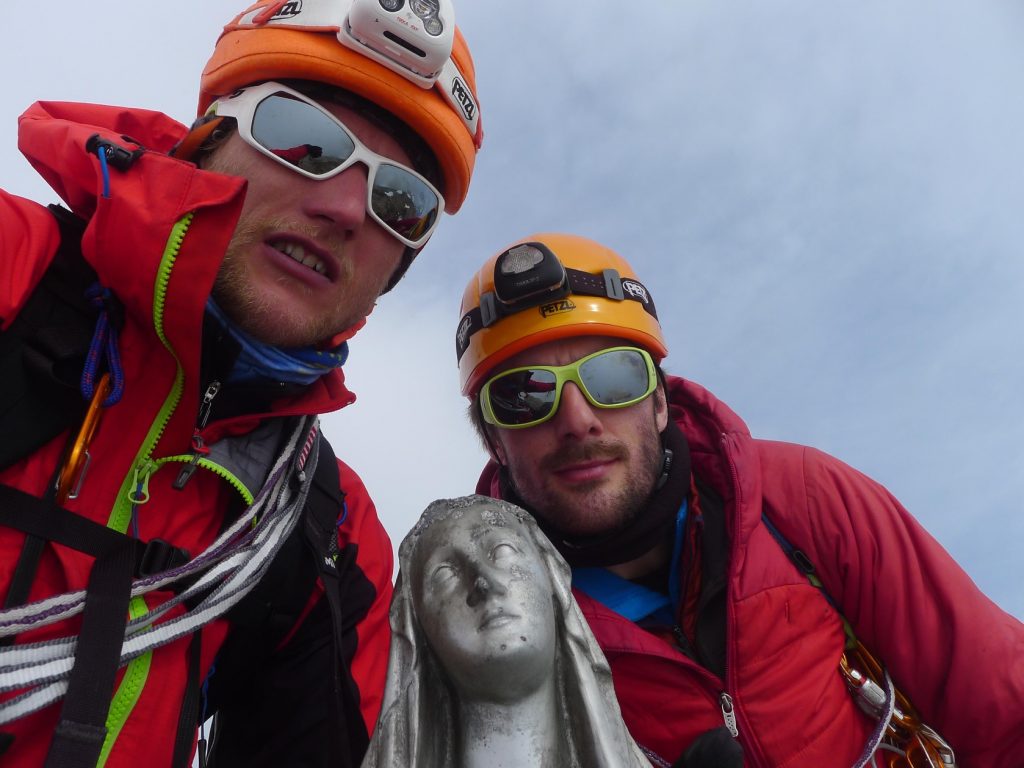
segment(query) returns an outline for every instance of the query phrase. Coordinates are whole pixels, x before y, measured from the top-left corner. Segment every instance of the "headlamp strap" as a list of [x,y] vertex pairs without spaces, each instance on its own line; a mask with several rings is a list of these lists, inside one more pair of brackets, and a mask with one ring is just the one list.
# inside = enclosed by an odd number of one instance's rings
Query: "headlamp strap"
[[[610,268],[594,274],[566,267],[568,289],[565,295],[579,295],[600,297],[615,301],[631,300],[640,303],[644,310],[657,320],[656,308],[649,292],[640,281],[629,278],[621,279],[617,271]],[[492,291],[481,294],[481,305],[466,312],[458,324],[456,335],[456,353],[459,361],[465,352],[473,335],[504,317],[533,308],[545,316],[545,307],[549,306],[552,299],[548,297],[534,303],[509,307],[498,300]]]
[[452,58],[448,58],[437,78],[435,86],[461,119],[471,136],[477,149],[482,145],[483,133],[479,115],[479,109],[475,96]]

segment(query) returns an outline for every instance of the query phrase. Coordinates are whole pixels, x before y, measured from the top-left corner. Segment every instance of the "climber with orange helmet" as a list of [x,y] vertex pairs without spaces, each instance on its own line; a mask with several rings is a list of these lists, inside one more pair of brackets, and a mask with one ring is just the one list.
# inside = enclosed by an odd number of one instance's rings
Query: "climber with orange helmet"
[[226,24],[201,77],[197,121],[190,127],[148,110],[56,102],[37,102],[21,116],[19,146],[67,206],[42,206],[0,191],[0,361],[4,374],[0,484],[0,647],[0,760],[22,766],[190,766],[195,756],[209,765],[359,765],[380,707],[388,650],[392,547],[359,477],[331,453],[315,416],[352,403],[341,368],[352,338],[381,294],[395,286],[447,213],[457,212],[466,196],[482,134],[473,62],[449,0],[260,0]]
[[470,401],[469,415],[490,456],[475,491],[517,503],[529,511],[573,569],[573,591],[609,663],[621,711],[631,734],[655,766],[714,768],[789,766],[848,766],[1012,768],[1024,753],[1024,626],[985,597],[953,560],[884,488],[836,459],[811,448],[753,438],[740,418],[699,384],[661,371],[668,349],[654,302],[674,299],[672,289],[644,283],[622,256],[589,239],[562,234],[538,234],[514,243],[484,263],[465,289],[455,336],[461,388]]

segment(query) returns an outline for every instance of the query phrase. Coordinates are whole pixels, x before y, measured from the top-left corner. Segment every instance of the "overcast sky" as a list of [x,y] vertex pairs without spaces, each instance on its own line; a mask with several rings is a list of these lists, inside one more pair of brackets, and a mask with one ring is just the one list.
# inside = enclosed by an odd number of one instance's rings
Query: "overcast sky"
[[[457,382],[453,337],[463,287],[483,260],[516,239],[541,230],[587,234],[624,254],[654,293],[670,348],[666,369],[705,385],[740,414],[755,436],[813,444],[871,475],[892,490],[1001,606],[1024,618],[1024,592],[1019,563],[1024,537],[1024,358],[1024,45],[1024,6],[1017,0],[861,2],[653,0],[643,3],[456,0],[458,17],[476,59],[485,141],[468,201],[459,216],[447,219],[396,292],[383,300],[364,331],[355,338],[346,372],[359,402],[324,422],[338,453],[364,477],[396,545],[431,499],[471,493],[484,456],[464,418]],[[220,28],[241,6],[220,0],[168,5],[142,3],[116,7],[58,0],[40,14],[8,15],[0,31],[0,66],[7,76],[0,112],[0,185],[44,203],[57,200],[16,150],[16,117],[35,99],[55,99],[146,106],[188,122],[194,114],[198,77]]]

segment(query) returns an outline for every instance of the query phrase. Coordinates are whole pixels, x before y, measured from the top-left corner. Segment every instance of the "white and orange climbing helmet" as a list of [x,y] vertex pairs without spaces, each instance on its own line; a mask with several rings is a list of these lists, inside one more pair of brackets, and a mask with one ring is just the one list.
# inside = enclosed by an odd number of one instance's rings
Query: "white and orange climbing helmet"
[[441,187],[447,214],[455,213],[465,200],[482,134],[473,62],[467,44],[455,24],[451,0],[259,0],[226,25],[203,72],[198,108],[201,116],[212,102],[245,86],[271,80],[309,80],[335,86],[369,100],[394,115],[420,136],[436,156],[443,177]]

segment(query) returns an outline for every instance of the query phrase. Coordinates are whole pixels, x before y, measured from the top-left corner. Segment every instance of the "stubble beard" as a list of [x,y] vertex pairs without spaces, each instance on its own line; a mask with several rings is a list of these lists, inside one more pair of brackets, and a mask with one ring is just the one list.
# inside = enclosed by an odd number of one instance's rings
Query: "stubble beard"
[[[536,515],[558,530],[570,536],[591,536],[605,534],[624,528],[639,517],[649,501],[660,472],[662,456],[661,440],[653,422],[649,422],[638,437],[638,445],[634,453],[622,442],[596,441],[591,443],[559,446],[536,462],[535,469],[543,479],[539,486],[529,484],[521,463],[508,460],[508,478],[515,493]],[[619,485],[612,487],[603,479],[567,487],[556,485],[551,473],[560,467],[575,462],[603,458],[618,459],[627,472]]]
[[[226,251],[212,291],[215,301],[239,328],[260,341],[283,347],[296,347],[314,344],[336,335],[363,319],[375,301],[377,293],[363,297],[343,296],[336,304],[337,310],[330,313],[311,312],[302,307],[282,305],[261,292],[249,273],[248,255],[263,243],[270,232],[287,231],[317,239],[318,234],[289,222],[263,219],[258,222],[240,220]],[[341,259],[335,282],[351,286],[352,263],[347,259]],[[279,275],[277,282],[291,284],[293,291],[296,283],[286,275]],[[308,296],[310,289],[299,284],[299,288]]]

